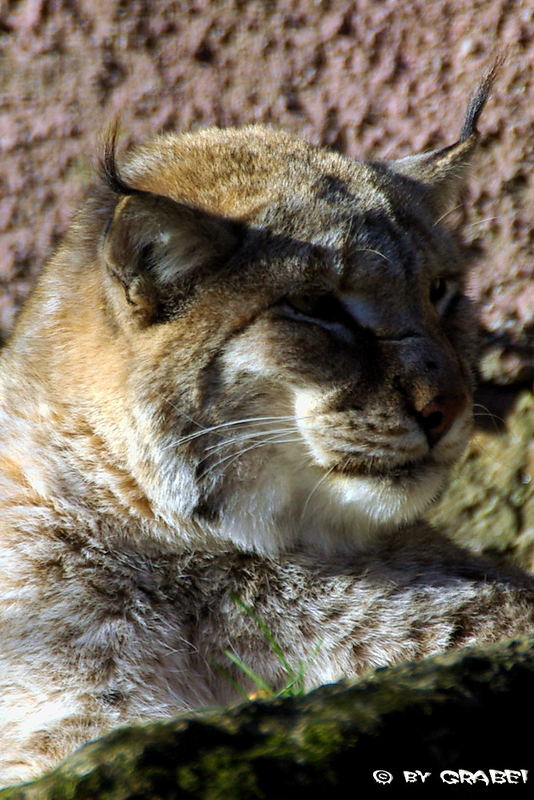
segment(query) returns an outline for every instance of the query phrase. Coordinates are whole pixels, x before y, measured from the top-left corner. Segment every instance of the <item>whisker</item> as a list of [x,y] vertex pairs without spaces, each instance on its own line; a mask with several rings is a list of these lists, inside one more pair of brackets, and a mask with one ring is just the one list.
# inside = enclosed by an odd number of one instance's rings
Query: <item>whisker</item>
[[504,419],[491,412],[479,411],[473,411],[473,416],[478,418],[485,417],[504,424]]
[[[263,444],[269,444],[281,434],[272,432],[273,434],[263,439],[259,442],[256,442],[248,447],[242,449],[236,453],[231,453],[227,456],[217,463],[221,463],[234,455],[238,456],[247,451],[253,449],[258,445]],[[197,463],[201,463],[209,458],[211,454],[207,454]],[[301,439],[300,435],[298,439]],[[297,431],[294,432],[297,433]]]
[[174,403],[168,398],[164,398],[165,402],[166,402],[176,411],[182,416],[195,425],[205,431],[205,426],[199,423],[183,411]]
[[437,225],[444,219],[458,209],[462,207],[463,203],[461,203],[444,212],[433,224],[433,227]]
[[206,448],[204,452],[208,453],[217,450],[237,442],[260,437],[266,434],[278,435],[292,433],[300,433],[296,425],[289,428],[282,428],[274,430],[270,429],[266,429],[240,435],[217,443]]
[[[491,419],[494,424],[495,431],[498,435],[500,431],[497,425],[496,420],[505,426],[505,419],[493,413],[485,406],[479,403],[474,403],[473,408],[477,407],[483,409],[483,413],[478,412],[474,412],[474,417],[487,417]],[[515,461],[506,457],[502,452],[499,457],[500,462],[505,466],[509,468],[515,468],[517,465]],[[491,450],[484,445],[478,438],[477,441],[477,446],[486,456],[493,457]]]
[[318,480],[313,488],[308,495],[303,507],[300,517],[300,522],[302,522],[309,503],[312,497],[320,486],[328,477],[336,467],[337,465],[335,462],[322,477]]
[[191,417],[189,415],[182,411],[181,414],[184,417],[193,424],[195,425],[203,431],[206,431],[206,427],[201,424],[197,422]]
[[355,252],[367,252],[375,254],[381,257],[388,262],[391,263],[391,259],[381,252],[375,249],[369,248],[360,248]]
[[[513,469],[514,473],[518,468],[521,468],[521,461],[517,460],[513,458],[509,458],[501,452],[499,452],[499,464],[509,469]],[[486,456],[494,463],[496,453],[492,452],[492,447],[488,447],[479,440],[481,439],[476,439],[476,448],[481,451]]]
[[231,453],[210,466],[199,478],[199,480],[205,479],[207,475],[219,466],[227,461],[231,460],[230,462],[250,451],[257,448],[272,444],[294,443],[301,442],[302,438],[299,436],[294,438],[278,439],[274,438],[271,440],[266,440],[254,443],[253,445],[243,449],[237,453]]
[[500,416],[494,413],[486,406],[482,404],[478,403],[473,403],[473,409],[479,408],[482,409],[482,413],[474,411],[474,416],[487,416],[497,420],[504,424],[505,422],[504,418],[500,417]]
[[[499,427],[497,423],[504,425],[506,424],[504,419],[490,411],[487,407],[479,403],[475,403],[473,406],[473,414],[474,418],[481,418],[485,417],[491,420],[495,433],[499,433]],[[474,410],[477,408],[481,408],[482,412]]]
[[203,430],[190,434],[175,441],[165,446],[163,449],[168,449],[172,447],[177,447],[203,435],[219,430],[237,425],[263,421],[282,421],[295,420],[294,415],[283,416],[279,416],[248,418],[233,420],[203,429]]
[[499,216],[494,216],[490,217],[471,223],[468,225],[464,227],[464,231],[469,229],[483,224],[490,221],[498,220],[504,218],[504,215],[497,215]]

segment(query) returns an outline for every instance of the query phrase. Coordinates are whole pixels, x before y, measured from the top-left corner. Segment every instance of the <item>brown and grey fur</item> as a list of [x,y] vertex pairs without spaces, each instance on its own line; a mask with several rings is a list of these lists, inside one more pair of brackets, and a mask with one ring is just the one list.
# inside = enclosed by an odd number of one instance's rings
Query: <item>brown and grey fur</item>
[[295,137],[261,126],[162,136],[131,154],[118,171],[113,134],[106,145],[102,181],[75,219],[60,248],[47,265],[0,360],[0,783],[17,782],[43,772],[80,744],[117,725],[233,700],[233,688],[212,666],[229,648],[274,687],[284,680],[279,663],[256,623],[231,597],[237,594],[264,619],[291,663],[307,662],[307,687],[403,660],[534,629],[532,585],[525,575],[502,571],[459,549],[416,520],[440,490],[450,465],[461,455],[470,431],[474,327],[468,302],[461,292],[463,266],[454,243],[438,222],[454,196],[477,140],[476,122],[489,88],[489,78],[472,100],[460,140],[449,148],[388,164],[360,163],[309,145]]

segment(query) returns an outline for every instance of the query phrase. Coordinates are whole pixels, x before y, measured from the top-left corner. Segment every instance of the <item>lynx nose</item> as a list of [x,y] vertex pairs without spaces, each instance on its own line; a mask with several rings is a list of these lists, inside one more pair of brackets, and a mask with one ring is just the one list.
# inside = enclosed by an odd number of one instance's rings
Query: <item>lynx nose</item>
[[418,412],[418,418],[430,444],[434,445],[448,432],[455,420],[465,408],[467,404],[467,395],[463,393],[459,394],[442,394],[438,395]]

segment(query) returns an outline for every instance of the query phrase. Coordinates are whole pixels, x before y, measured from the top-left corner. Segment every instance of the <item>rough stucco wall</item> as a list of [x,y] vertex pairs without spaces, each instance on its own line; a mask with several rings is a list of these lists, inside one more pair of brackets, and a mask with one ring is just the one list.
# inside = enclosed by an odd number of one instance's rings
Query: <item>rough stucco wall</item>
[[474,293],[483,301],[482,320],[497,344],[506,344],[505,358],[485,357],[486,375],[504,382],[533,373],[527,346],[534,318],[534,237],[530,224],[534,185],[531,154],[534,119],[533,59],[534,9],[531,0],[299,0],[53,0],[0,0],[0,154],[0,331],[5,334],[12,326],[14,313],[27,294],[36,273],[67,224],[88,180],[98,132],[119,112],[122,117],[126,143],[144,139],[157,130],[268,120],[354,156],[394,157],[450,142],[456,137],[467,98],[497,42],[511,49],[482,122],[483,140],[476,170],[457,216],[472,252],[484,254],[473,276]]

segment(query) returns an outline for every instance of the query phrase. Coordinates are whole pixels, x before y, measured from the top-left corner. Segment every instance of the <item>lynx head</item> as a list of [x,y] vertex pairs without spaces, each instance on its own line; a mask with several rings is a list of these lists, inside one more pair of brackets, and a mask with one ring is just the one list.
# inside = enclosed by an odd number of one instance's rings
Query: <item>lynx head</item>
[[[459,141],[443,149],[389,163],[359,162],[309,145],[294,136],[261,126],[161,136],[130,154],[118,170],[113,133],[108,139],[103,160],[103,186],[77,219],[55,264],[77,248],[78,278],[96,285],[93,326],[105,346],[85,369],[93,376],[83,382],[93,427],[114,457],[142,488],[152,520],[176,540],[189,544],[229,542],[268,553],[296,546],[329,550],[354,546],[370,533],[414,520],[439,493],[448,469],[460,456],[470,431],[474,328],[468,301],[462,292],[464,269],[456,245],[439,221],[455,197],[477,139],[476,123],[493,79],[489,74],[472,100]],[[80,314],[81,300],[72,303],[72,315]]]

